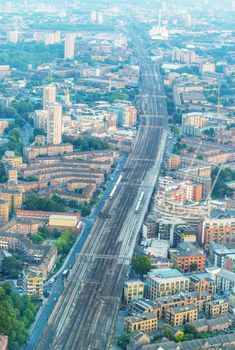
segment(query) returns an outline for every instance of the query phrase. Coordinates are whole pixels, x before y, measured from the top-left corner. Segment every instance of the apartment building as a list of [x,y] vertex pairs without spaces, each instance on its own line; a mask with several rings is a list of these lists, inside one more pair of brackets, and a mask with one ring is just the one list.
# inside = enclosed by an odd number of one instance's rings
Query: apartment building
[[47,279],[47,275],[51,270],[56,262],[57,256],[57,251],[55,246],[47,245],[39,245],[35,244],[23,234],[21,233],[4,232],[0,232],[0,249],[6,250],[11,249],[15,250],[21,254],[24,258],[32,264],[36,266],[41,271],[43,279]]
[[[34,124],[35,128],[40,128],[44,130],[46,133],[47,127],[47,122],[48,114],[48,110],[35,110],[32,116],[34,120]],[[46,100],[45,102],[46,106],[48,103]]]
[[152,220],[146,220],[143,225],[143,238],[148,239],[152,238],[156,238],[158,233],[158,223],[156,221]]
[[62,138],[62,105],[57,103],[53,103],[55,104],[50,104],[48,108],[47,129],[47,142],[48,144],[57,145],[61,144]]
[[206,254],[201,251],[194,250],[196,251],[177,251],[172,253],[171,256],[172,261],[176,264],[176,265],[183,273],[187,273],[193,271],[197,271],[201,272],[205,270],[206,262]]
[[216,287],[218,291],[229,292],[231,292],[235,287],[235,273],[224,269],[219,269],[215,276],[216,280]]
[[56,103],[56,86],[54,85],[48,85],[43,88],[43,110],[47,110],[50,104],[52,104]]
[[206,275],[208,274],[200,274],[196,273],[194,274],[189,276],[190,278],[190,291],[192,292],[205,293],[209,293],[207,294],[212,295],[214,294],[216,290],[215,281],[209,276]]
[[0,200],[4,200],[4,201],[8,202],[9,207],[9,211],[10,211],[22,208],[23,200],[23,193],[19,190],[10,189],[4,188],[5,189],[0,189]]
[[219,243],[222,244],[231,242],[235,241],[235,219],[233,218],[225,218],[221,219],[207,219],[203,221],[202,225],[199,226],[199,239],[202,245],[207,249],[208,249],[211,242]]
[[0,199],[0,224],[2,225],[8,222],[9,220],[9,213],[10,215],[9,205],[8,201]]
[[73,151],[73,145],[71,144],[59,144],[55,145],[51,145],[35,146],[25,147],[23,151],[23,156],[25,161],[28,162],[35,160],[37,157],[44,156],[56,156],[63,155],[67,153],[72,153]]
[[153,270],[148,273],[147,283],[148,285],[148,297],[152,300],[156,300],[158,297],[177,294],[182,291],[189,291],[189,284],[190,280],[177,270],[168,268],[170,269],[163,269]]
[[127,305],[131,301],[143,299],[144,295],[144,284],[142,281],[138,280],[129,280],[131,281],[126,281],[124,285],[124,300]]
[[205,312],[210,316],[212,317],[216,317],[217,316],[228,312],[228,307],[229,305],[227,300],[225,299],[221,299],[217,300],[212,300],[207,303],[206,306]]
[[14,152],[10,151],[6,151],[3,157],[2,158],[3,162],[10,164],[12,167],[17,168],[21,168],[23,165],[23,161],[22,157],[18,156],[15,156]]
[[155,314],[147,312],[139,316],[130,316],[125,318],[124,323],[124,330],[128,332],[140,331],[144,333],[147,333],[156,331],[157,329],[158,322],[157,317]]
[[198,319],[198,310],[196,306],[192,304],[190,304],[186,306],[173,307],[167,310],[166,317],[166,321],[174,326],[174,327],[181,326],[188,322],[192,322]]
[[67,33],[65,36],[64,54],[64,59],[74,59],[75,53],[75,45],[76,37],[75,33]]
[[179,168],[181,164],[181,156],[179,155],[175,155],[173,154],[169,156],[167,162],[167,169],[170,171],[175,170]]
[[43,296],[43,277],[41,271],[36,268],[30,267],[32,268],[26,269],[28,270],[23,270],[22,277],[22,283],[24,294],[25,294],[31,297],[37,297],[41,299]]

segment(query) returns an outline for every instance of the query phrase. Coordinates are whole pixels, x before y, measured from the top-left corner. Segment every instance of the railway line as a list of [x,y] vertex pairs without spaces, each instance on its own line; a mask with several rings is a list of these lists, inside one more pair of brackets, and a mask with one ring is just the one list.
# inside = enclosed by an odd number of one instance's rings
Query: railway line
[[139,42],[137,51],[142,74],[141,79],[142,101],[140,126],[138,132],[133,151],[129,157],[118,185],[107,202],[92,230],[90,235],[79,256],[73,270],[70,274],[63,294],[56,305],[56,311],[51,316],[36,350],[100,350],[108,349],[111,343],[121,298],[124,280],[127,278],[128,266],[133,254],[137,238],[145,216],[158,176],[167,138],[167,112],[164,92],[158,70],[152,63]]

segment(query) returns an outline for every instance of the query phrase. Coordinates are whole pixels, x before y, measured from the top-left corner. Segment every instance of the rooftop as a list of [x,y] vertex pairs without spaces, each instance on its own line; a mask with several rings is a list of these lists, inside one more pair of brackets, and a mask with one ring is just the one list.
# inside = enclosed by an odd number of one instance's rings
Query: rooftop
[[149,278],[150,276],[153,277],[166,278],[170,278],[183,277],[183,274],[179,271],[177,269],[165,268],[163,269],[152,269],[148,274]]
[[175,314],[182,313],[190,311],[197,310],[197,308],[194,304],[190,304],[186,306],[179,306],[171,308],[171,312]]

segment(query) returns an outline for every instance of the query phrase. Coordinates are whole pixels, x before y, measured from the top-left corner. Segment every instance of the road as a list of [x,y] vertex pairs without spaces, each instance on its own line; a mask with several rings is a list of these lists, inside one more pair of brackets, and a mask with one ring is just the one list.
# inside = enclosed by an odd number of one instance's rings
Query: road
[[[108,349],[111,343],[120,304],[124,282],[128,275],[129,265],[133,255],[137,238],[146,214],[158,177],[167,140],[167,115],[166,100],[163,87],[158,69],[153,64],[143,48],[140,39],[136,39],[137,53],[141,71],[141,98],[140,125],[133,149],[127,161],[122,173],[123,178],[112,198],[108,199],[78,257],[72,272],[69,277],[65,290],[59,299],[48,321],[47,326],[36,349],[41,350],[100,350]],[[142,201],[138,204],[140,197],[143,196]]]
[[21,134],[21,141],[24,145],[28,146],[30,142],[29,141],[31,136],[33,136],[33,127],[28,123],[26,123],[23,128]]

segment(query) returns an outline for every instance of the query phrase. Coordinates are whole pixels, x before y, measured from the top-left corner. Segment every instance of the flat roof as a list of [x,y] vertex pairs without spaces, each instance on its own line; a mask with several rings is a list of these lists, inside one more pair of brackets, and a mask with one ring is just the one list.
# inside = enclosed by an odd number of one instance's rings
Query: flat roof
[[49,219],[56,219],[71,220],[75,220],[79,219],[75,216],[59,215],[51,215],[50,214]]

